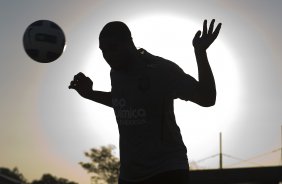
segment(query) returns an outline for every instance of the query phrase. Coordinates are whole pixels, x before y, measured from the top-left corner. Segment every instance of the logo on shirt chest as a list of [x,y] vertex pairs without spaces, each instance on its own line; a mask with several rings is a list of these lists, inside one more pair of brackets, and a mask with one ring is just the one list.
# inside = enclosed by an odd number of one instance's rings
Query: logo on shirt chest
[[119,125],[137,125],[144,124],[148,121],[146,121],[147,113],[145,109],[143,108],[133,108],[128,106],[127,103],[126,99],[122,98],[114,98],[113,97],[112,102],[115,112],[116,118]]

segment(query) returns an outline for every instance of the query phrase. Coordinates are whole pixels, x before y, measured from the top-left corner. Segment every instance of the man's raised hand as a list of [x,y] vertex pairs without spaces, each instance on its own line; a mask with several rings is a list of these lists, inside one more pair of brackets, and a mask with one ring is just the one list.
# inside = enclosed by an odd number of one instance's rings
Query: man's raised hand
[[93,84],[92,80],[88,77],[87,77],[81,72],[74,76],[74,79],[70,82],[69,89],[75,89],[81,96],[85,98],[89,98],[89,97],[93,91],[92,89],[93,85]]
[[216,30],[212,30],[214,29],[214,25],[215,19],[213,19],[210,24],[208,31],[207,28],[207,20],[204,20],[203,26],[203,30],[202,35],[201,37],[201,32],[200,30],[196,33],[194,38],[193,41],[193,45],[196,50],[204,50],[208,49],[208,48],[214,41],[217,37],[221,28],[222,23],[219,23],[215,29]]

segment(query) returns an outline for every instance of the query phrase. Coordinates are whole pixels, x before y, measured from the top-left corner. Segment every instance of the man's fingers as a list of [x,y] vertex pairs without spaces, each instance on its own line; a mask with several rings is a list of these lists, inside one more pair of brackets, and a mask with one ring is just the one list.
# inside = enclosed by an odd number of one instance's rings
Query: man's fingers
[[221,25],[223,24],[219,23],[216,28],[214,32],[213,33],[214,39],[216,39],[218,35],[221,28]]
[[85,76],[84,73],[80,72],[76,75]]
[[77,83],[75,81],[71,81],[70,86],[69,84],[69,89],[76,89],[77,87]]
[[192,41],[193,46],[195,46],[200,38],[201,33],[200,29],[199,32],[198,30],[194,37]]
[[75,86],[71,84],[67,87],[70,89],[75,89]]
[[195,38],[199,38],[201,34],[201,33],[200,29],[199,31],[197,31],[196,35],[195,33]]
[[90,78],[85,76],[82,72],[79,72],[79,73],[75,75],[72,81],[71,81],[69,86],[68,87],[69,89],[73,89],[77,90],[83,86],[86,84],[84,83],[88,84],[90,80],[90,82],[92,82]]
[[207,20],[204,20],[203,27],[203,35],[206,35],[207,33]]
[[70,89],[75,89],[73,85],[70,84],[68,87]]
[[79,72],[78,74],[74,76],[74,80],[78,80],[83,78],[86,77],[82,72]]
[[212,20],[209,27],[208,34],[212,34],[214,27],[214,25],[215,19],[212,19]]

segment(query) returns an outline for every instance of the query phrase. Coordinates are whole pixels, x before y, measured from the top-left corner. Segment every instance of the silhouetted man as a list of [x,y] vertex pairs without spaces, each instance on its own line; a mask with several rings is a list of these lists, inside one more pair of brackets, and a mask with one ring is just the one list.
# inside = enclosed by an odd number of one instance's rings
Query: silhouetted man
[[214,21],[213,19],[208,30],[206,19],[203,25],[203,32],[198,31],[193,40],[193,44],[198,67],[198,71],[199,77],[198,81],[184,72],[179,66],[172,62],[157,56],[155,56],[143,49],[136,49],[132,39],[130,30],[124,23],[116,21],[106,24],[102,30],[99,37],[99,46],[102,51],[104,58],[111,68],[110,76],[112,88],[110,92],[92,91],[92,81],[82,73],[78,73],[71,82],[69,88],[74,89],[83,97],[108,106],[114,109],[115,114],[119,129],[120,139],[120,167],[119,184],[169,184],[187,184],[189,179],[188,174],[188,160],[186,147],[183,142],[180,130],[175,121],[173,102],[176,98],[193,102],[201,106],[208,107],[214,105],[216,100],[216,89],[213,74],[209,64],[206,51],[218,35],[221,27],[221,23],[214,29]]

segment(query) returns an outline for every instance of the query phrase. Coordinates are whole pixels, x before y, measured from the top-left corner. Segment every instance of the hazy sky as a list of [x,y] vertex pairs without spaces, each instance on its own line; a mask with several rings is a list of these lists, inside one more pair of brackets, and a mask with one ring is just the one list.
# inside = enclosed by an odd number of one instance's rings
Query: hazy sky
[[[222,22],[223,26],[218,38],[208,51],[210,63],[214,72],[217,88],[217,104],[210,108],[202,108],[190,102],[175,100],[176,119],[188,150],[188,156],[190,163],[218,153],[219,131],[223,132],[223,152],[238,158],[248,159],[280,148],[281,141],[282,109],[282,21],[282,1],[278,0],[263,1],[255,0],[238,0],[182,1],[178,0],[170,1],[124,1],[50,0],[46,1],[40,0],[0,0],[0,21],[1,25],[0,44],[1,63],[0,68],[0,167],[17,167],[29,180],[38,179],[44,173],[49,173],[82,183],[90,183],[90,177],[77,163],[86,160],[83,153],[94,147],[110,144],[117,145],[116,153],[118,157],[118,129],[112,109],[81,98],[75,91],[67,89],[69,84],[75,74],[81,71],[93,79],[95,90],[111,90],[109,73],[110,69],[104,61],[98,47],[98,35],[103,26],[109,21],[120,20],[128,24],[137,47],[142,47],[152,53],[174,61],[188,73],[197,79],[197,69],[191,43],[196,30],[202,29],[202,20],[215,18],[217,22]],[[66,33],[67,49],[57,61],[47,64],[36,63],[25,54],[22,44],[23,33],[28,25],[39,19],[46,19],[56,22]],[[256,160],[250,160],[260,165],[277,165],[280,161],[279,152],[274,152]],[[209,168],[216,168],[218,159],[214,158],[197,164]],[[239,162],[226,157],[224,161],[227,167]],[[245,163],[240,166],[257,166],[250,163]]]

